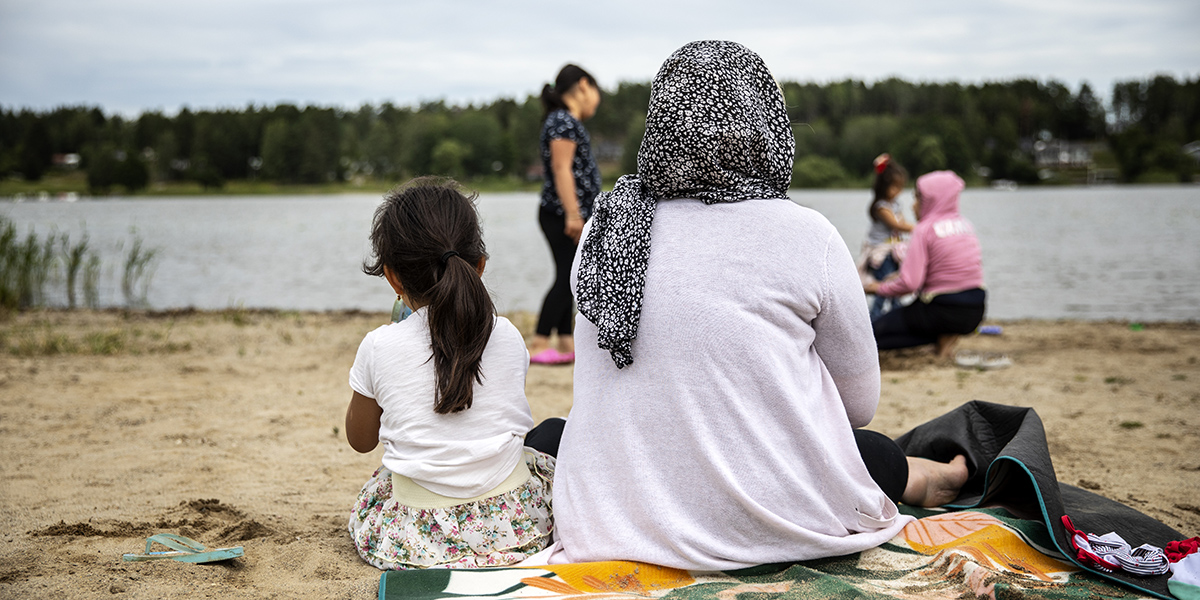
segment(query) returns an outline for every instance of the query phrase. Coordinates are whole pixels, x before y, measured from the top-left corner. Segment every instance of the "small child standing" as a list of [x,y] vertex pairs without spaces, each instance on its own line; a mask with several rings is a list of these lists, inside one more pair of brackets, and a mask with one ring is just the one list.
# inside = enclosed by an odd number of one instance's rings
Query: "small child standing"
[[[873,187],[873,198],[868,210],[871,224],[866,237],[860,262],[864,264],[864,269],[875,281],[882,282],[900,267],[894,251],[902,233],[912,232],[913,226],[905,221],[896,200],[907,181],[907,172],[901,165],[892,160],[889,154],[883,153],[874,160],[875,177]],[[876,296],[870,308],[870,317],[872,321],[895,307],[896,301],[891,298]]]
[[364,454],[383,442],[382,465],[363,486],[348,526],[357,550],[364,560],[379,569],[403,569],[439,566],[470,568],[514,564],[547,547],[554,526],[550,512],[554,457],[523,446],[533,421],[524,391],[529,359],[521,333],[505,318],[494,315],[494,306],[481,278],[487,257],[473,200],[451,181],[423,178],[389,192],[374,216],[371,237],[373,256],[362,267],[366,274],[384,277],[403,301],[415,310],[406,319],[371,330],[360,344],[349,378],[353,394],[346,415],[346,434],[352,448]]

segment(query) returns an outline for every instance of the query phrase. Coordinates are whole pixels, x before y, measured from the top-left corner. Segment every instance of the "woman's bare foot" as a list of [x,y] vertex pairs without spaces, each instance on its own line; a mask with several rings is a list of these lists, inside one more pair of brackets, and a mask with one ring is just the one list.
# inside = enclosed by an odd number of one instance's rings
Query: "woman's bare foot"
[[957,497],[969,474],[964,455],[958,455],[948,463],[941,463],[927,459],[915,457],[907,457],[909,468],[908,482],[901,500],[907,505],[926,507],[936,507],[948,503]]
[[549,348],[550,346],[550,338],[547,336],[539,335],[535,335],[531,341],[528,349],[530,356],[535,355]]
[[560,335],[558,337],[557,349],[560,353],[567,354],[574,353],[575,348],[574,346],[573,335]]
[[951,358],[960,336],[956,335],[940,335],[936,345],[936,353],[939,358],[946,359]]

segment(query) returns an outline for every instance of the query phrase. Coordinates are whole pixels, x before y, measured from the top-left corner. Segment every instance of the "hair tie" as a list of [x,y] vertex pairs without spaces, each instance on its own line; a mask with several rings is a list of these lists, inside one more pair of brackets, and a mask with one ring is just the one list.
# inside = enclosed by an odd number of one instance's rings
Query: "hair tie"
[[454,256],[460,256],[456,251],[451,250],[444,253],[440,258],[440,262],[443,266],[447,265],[450,258]]
[[884,153],[877,157],[874,161],[874,169],[876,174],[881,174],[886,168],[890,161],[890,154]]

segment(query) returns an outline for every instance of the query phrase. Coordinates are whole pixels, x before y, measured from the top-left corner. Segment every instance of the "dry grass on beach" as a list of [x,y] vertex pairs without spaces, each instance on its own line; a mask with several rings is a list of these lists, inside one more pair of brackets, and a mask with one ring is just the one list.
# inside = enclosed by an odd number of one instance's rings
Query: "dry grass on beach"
[[[361,456],[349,448],[341,428],[348,397],[347,372],[362,334],[385,320],[387,315],[358,313],[188,312],[153,314],[81,311],[20,313],[0,322],[0,597],[79,598],[260,597],[375,598],[379,572],[359,560],[345,533],[346,516],[357,489],[378,463],[380,450]],[[883,354],[883,394],[873,428],[894,436],[971,398],[1036,408],[1044,421],[1059,478],[1135,507],[1192,537],[1200,532],[1200,324],[1151,324],[1136,332],[1123,323],[1005,322],[1003,336],[965,338],[961,349],[1008,354],[1014,366],[994,371],[967,370],[940,363],[923,350]],[[121,553],[140,551],[147,535],[163,531],[183,533],[212,546],[243,545],[246,557],[214,565],[188,565],[174,562],[122,563]],[[571,395],[571,368],[534,366],[529,372],[528,395],[536,419],[568,414]],[[530,315],[512,317],[525,332],[532,328]]]

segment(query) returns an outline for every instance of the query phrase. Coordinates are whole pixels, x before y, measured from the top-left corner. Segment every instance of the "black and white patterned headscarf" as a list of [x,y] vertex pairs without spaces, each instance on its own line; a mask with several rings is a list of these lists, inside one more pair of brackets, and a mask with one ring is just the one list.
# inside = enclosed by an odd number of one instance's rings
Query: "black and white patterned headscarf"
[[707,204],[762,198],[786,198],[796,149],[782,92],[760,57],[740,44],[726,41],[697,41],[683,46],[666,60],[653,80],[644,136],[638,155],[638,173],[621,177],[612,192],[600,194],[596,200],[589,235],[583,243],[578,273],[577,298],[580,312],[598,328],[598,347],[609,350],[618,369],[633,363],[631,345],[637,335],[650,245],[650,234],[657,200],[680,198],[700,199]]

